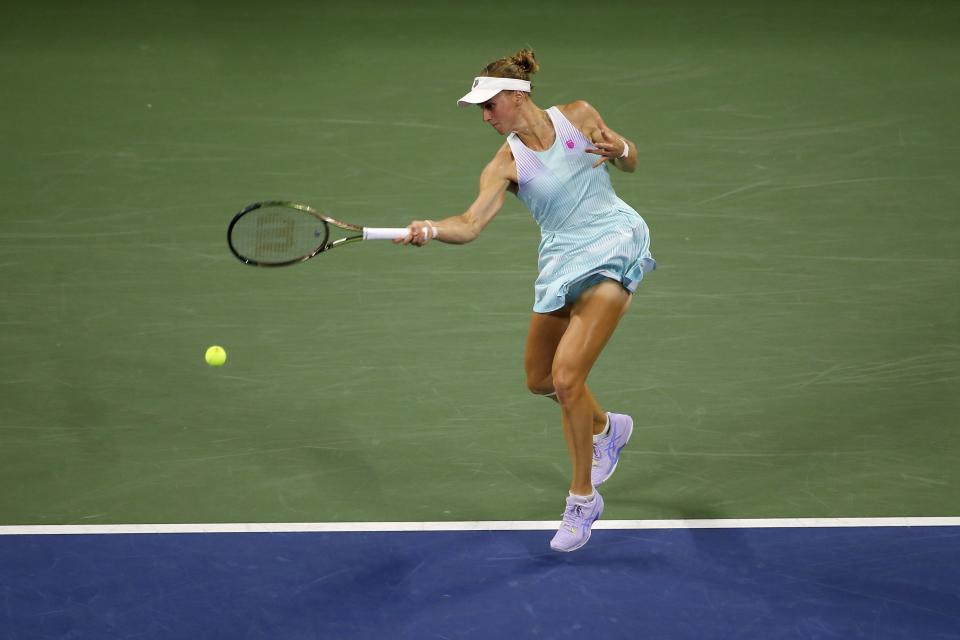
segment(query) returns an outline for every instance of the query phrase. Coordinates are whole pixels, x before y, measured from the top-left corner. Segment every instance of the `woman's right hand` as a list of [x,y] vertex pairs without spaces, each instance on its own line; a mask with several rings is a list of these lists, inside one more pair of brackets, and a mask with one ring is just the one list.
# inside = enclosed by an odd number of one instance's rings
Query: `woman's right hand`
[[416,246],[423,246],[437,236],[437,229],[436,224],[429,220],[414,220],[407,226],[408,232],[405,237],[392,240],[396,244],[403,244],[405,245],[412,244]]

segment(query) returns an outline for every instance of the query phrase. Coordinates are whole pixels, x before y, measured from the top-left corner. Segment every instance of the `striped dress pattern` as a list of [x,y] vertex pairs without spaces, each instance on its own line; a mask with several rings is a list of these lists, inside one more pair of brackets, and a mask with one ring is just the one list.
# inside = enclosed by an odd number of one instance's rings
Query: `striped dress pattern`
[[514,131],[507,138],[517,167],[518,183],[517,196],[528,208],[541,229],[538,264],[539,274],[535,284],[534,312],[547,313],[573,303],[585,289],[604,279],[612,279],[633,293],[645,275],[657,267],[651,254],[649,230],[641,215],[615,194],[606,163],[597,168],[592,167],[598,156],[584,152],[594,145],[554,106],[547,110],[556,132],[555,142],[547,151],[539,152],[527,148]]

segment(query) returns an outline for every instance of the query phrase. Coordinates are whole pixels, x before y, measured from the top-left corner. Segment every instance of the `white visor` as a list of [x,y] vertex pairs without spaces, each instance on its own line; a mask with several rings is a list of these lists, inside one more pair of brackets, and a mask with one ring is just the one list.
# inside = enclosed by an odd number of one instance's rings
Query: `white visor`
[[480,104],[490,99],[503,90],[517,90],[527,92],[531,92],[531,85],[529,81],[517,79],[482,76],[475,78],[471,91],[461,98],[457,103],[460,107],[468,106],[472,104]]

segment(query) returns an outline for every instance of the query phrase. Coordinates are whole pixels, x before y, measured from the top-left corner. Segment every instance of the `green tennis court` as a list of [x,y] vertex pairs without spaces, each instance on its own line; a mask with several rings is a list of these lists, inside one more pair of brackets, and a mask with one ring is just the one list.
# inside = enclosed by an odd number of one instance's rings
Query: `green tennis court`
[[[958,5],[944,2],[808,2],[775,6],[763,2],[511,3],[271,3],[131,2],[14,2],[1,19],[0,186],[6,202],[0,234],[0,483],[1,524],[541,520],[557,518],[569,475],[556,405],[530,395],[524,387],[522,353],[536,273],[537,227],[514,197],[475,244],[417,249],[370,243],[339,250],[291,269],[259,270],[240,265],[225,249],[225,224],[245,203],[268,198],[299,200],[369,226],[403,226],[412,218],[459,214],[474,198],[479,172],[503,140],[455,102],[485,62],[530,44],[544,68],[534,81],[534,98],[543,106],[584,98],[639,145],[641,167],[635,175],[614,174],[616,189],[649,221],[659,270],[647,280],[589,381],[605,407],[634,414],[638,429],[607,499],[606,517],[618,519],[956,515],[960,354],[958,61]],[[205,366],[202,353],[210,344],[223,344],[230,357],[222,370]]]

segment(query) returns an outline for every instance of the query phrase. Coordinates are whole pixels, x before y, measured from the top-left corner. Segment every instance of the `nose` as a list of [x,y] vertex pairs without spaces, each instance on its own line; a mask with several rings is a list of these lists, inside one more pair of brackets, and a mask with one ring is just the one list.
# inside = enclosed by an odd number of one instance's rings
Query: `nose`
[[487,123],[491,120],[492,116],[489,110],[484,109],[482,112],[483,118],[483,122]]

